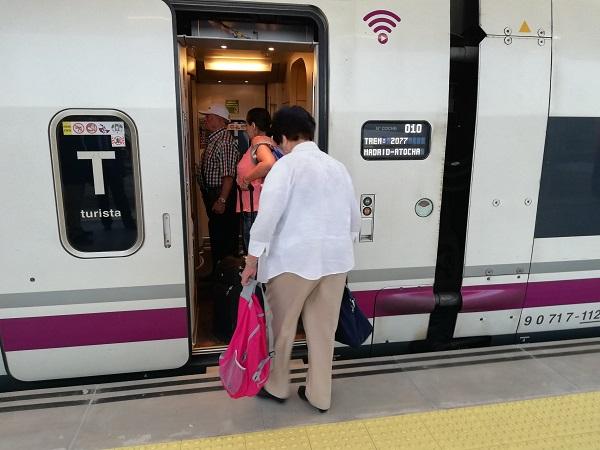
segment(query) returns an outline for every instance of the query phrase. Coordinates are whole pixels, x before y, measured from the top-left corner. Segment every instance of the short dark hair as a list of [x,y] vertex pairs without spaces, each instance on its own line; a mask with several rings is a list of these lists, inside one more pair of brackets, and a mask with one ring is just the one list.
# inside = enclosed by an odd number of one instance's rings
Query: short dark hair
[[291,141],[296,141],[300,139],[309,140],[313,141],[316,125],[314,118],[303,108],[299,106],[294,106],[290,107],[283,107],[275,113],[272,124],[273,138],[280,145],[282,141],[282,135]]
[[260,131],[264,132],[269,135],[271,131],[271,117],[269,112],[264,108],[253,108],[248,111],[246,118],[246,123],[250,124],[254,123]]

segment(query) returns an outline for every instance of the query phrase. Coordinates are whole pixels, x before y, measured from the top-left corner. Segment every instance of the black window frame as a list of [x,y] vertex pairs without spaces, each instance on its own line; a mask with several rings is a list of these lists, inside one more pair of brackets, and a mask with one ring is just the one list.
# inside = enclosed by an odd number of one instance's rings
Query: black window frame
[[[75,257],[87,259],[97,258],[124,257],[133,255],[142,247],[145,237],[143,217],[142,189],[139,152],[139,144],[137,128],[132,118],[121,110],[103,108],[93,109],[72,108],[60,111],[52,117],[49,126],[49,135],[52,166],[59,233],[61,244],[66,251]],[[132,246],[127,249],[110,251],[82,251],[74,247],[71,243],[68,236],[64,205],[63,180],[60,165],[57,131],[59,124],[66,118],[73,116],[92,116],[96,122],[98,117],[105,116],[113,119],[116,117],[122,120],[129,127],[134,189],[135,213],[137,237]]]

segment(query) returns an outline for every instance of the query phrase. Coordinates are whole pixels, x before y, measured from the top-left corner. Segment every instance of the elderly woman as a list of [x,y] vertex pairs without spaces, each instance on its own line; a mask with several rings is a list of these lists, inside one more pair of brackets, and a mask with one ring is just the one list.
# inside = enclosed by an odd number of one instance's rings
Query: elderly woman
[[353,244],[359,232],[360,213],[349,173],[343,165],[320,150],[314,142],[315,121],[303,108],[295,106],[280,109],[273,119],[273,137],[287,155],[274,165],[266,178],[262,192],[260,209],[250,235],[249,253],[242,277],[243,284],[256,275],[258,280],[267,283],[266,299],[272,311],[275,355],[272,361],[269,381],[259,395],[282,403],[289,395],[289,364],[299,316],[301,315],[307,339],[309,367],[306,386],[299,386],[298,395],[321,412],[327,412],[331,402],[331,378],[334,338],[347,273],[354,265]]

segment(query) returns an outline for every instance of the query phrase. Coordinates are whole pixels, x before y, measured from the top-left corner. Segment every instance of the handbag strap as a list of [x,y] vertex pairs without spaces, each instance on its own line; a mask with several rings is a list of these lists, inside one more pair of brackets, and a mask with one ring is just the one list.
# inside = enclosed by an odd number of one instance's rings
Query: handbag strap
[[249,304],[252,302],[252,294],[254,293],[258,283],[255,279],[251,279],[248,285],[244,286],[240,294],[240,297],[244,298]]
[[256,144],[251,147],[251,158],[254,164],[258,164],[258,159],[257,154],[258,148],[262,145],[264,145],[268,147],[273,153],[274,149],[274,148],[272,144],[268,142],[261,142]]
[[272,326],[272,311],[268,303],[266,292],[265,288],[263,283],[258,283],[258,286],[261,291],[264,305],[265,319],[267,330],[268,354],[271,359],[275,356],[274,346],[274,342]]
[[[244,233],[243,222],[244,206],[243,197],[243,193],[242,188],[237,187],[238,192],[240,209],[239,222],[239,232],[242,237]],[[248,188],[250,199],[250,206],[251,214],[255,213],[254,208],[254,201],[253,197],[254,187],[249,183]],[[242,245],[244,254],[248,255],[248,249],[244,240],[242,238]]]

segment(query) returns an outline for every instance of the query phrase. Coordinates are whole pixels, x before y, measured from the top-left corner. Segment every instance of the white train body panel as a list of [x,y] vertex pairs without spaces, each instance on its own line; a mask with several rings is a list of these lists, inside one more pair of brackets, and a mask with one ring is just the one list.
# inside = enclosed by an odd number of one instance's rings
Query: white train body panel
[[[596,75],[600,69],[600,60],[596,50],[600,44],[600,31],[597,26],[592,26],[597,15],[598,8],[590,9],[590,4],[555,0],[553,4],[555,37],[553,45],[552,93],[549,114],[550,118],[600,118],[600,81]],[[547,278],[543,274],[554,273],[554,279],[588,278],[582,273],[573,273],[600,269],[600,227],[594,235],[584,234],[571,236],[537,237],[533,248],[531,281],[540,281]],[[585,217],[595,217],[596,211],[592,210],[589,200],[585,198],[586,202],[561,212],[569,215],[565,220],[575,222]],[[580,178],[588,183],[595,175],[588,172],[589,167],[583,167],[579,161],[574,160],[572,165],[566,169],[573,171],[573,180]],[[589,131],[597,136],[598,129]],[[580,143],[574,140],[573,149]],[[569,190],[569,186],[563,186],[563,190]]]
[[[1,234],[6,237],[0,257],[2,276],[0,290],[3,306],[27,311],[36,305],[35,297],[10,297],[19,293],[55,293],[81,291],[80,297],[72,303],[89,303],[89,290],[104,289],[109,297],[111,289],[124,287],[171,286],[180,305],[167,311],[181,310],[175,324],[177,340],[165,335],[170,351],[157,358],[152,344],[140,345],[136,357],[130,344],[114,342],[107,347],[96,344],[67,348],[62,341],[60,353],[72,359],[68,372],[45,371],[43,363],[45,347],[42,336],[29,336],[32,342],[21,351],[4,347],[11,376],[23,380],[46,379],[61,375],[78,376],[104,374],[182,366],[189,358],[185,296],[184,248],[182,222],[173,31],[170,8],[161,1],[103,1],[74,2],[2,2],[0,54],[8,63],[0,73],[0,132],[2,136],[3,172],[0,183],[0,201],[5,211],[15,211],[15,217],[0,224]],[[127,257],[80,259],[64,250],[59,235],[49,139],[50,120],[61,110],[78,108],[115,109],[125,112],[135,122],[139,139],[143,210],[144,243],[137,252]],[[141,302],[135,321],[146,321],[136,339],[151,339],[154,325]],[[163,240],[163,213],[170,214],[172,224],[172,248],[165,248]],[[120,322],[130,316],[99,315],[101,308],[90,312],[89,317]],[[107,340],[128,340],[106,329]],[[80,336],[82,344],[91,342],[84,336]],[[48,322],[48,334],[56,324]]]
[[[0,222],[3,247],[0,257],[0,338],[5,364],[0,362],[0,374],[26,381],[178,368],[190,357],[188,287],[196,267],[186,267],[186,239],[183,203],[189,202],[192,177],[182,172],[179,118],[182,112],[177,67],[187,50],[175,48],[173,10],[163,0],[5,1],[0,2],[0,54],[4,63],[0,76],[0,131],[3,157],[0,198],[6,219]],[[473,156],[465,243],[460,312],[455,313],[454,337],[518,336],[527,341],[532,334],[594,328],[600,312],[600,199],[600,156],[600,136],[600,56],[599,7],[595,1],[539,0],[480,1],[479,23],[486,36],[479,44],[476,119]],[[362,309],[375,326],[371,344],[429,340],[434,314],[440,310],[434,291],[441,228],[446,148],[451,80],[451,20],[451,1],[403,0],[385,6],[374,0],[320,0],[296,5],[322,14],[326,31],[314,54],[327,54],[326,67],[315,67],[316,75],[327,71],[327,82],[314,85],[315,116],[327,110],[328,141],[319,143],[350,170],[358,196],[374,196],[372,240],[356,244],[356,265],[348,279]],[[65,244],[62,184],[65,180],[57,135],[72,130],[59,113],[79,117],[121,114],[129,128],[126,145],[140,149],[128,170],[139,171],[138,228],[139,248],[128,255],[78,253]],[[369,121],[419,122],[431,126],[430,154],[422,160],[366,160],[361,154],[362,127]],[[387,7],[400,18],[389,35],[382,39],[364,19],[367,14]],[[289,1],[212,1],[210,8],[238,6],[290,9]],[[99,152],[120,152],[121,143],[111,135],[111,148],[81,148],[81,158],[100,158]],[[417,214],[422,199],[433,205],[429,214]]]
[[521,313],[521,308],[517,309],[504,309],[496,311],[468,312],[460,314],[457,319],[454,335],[457,338],[462,338],[474,336],[484,336],[505,335],[514,334],[518,326]]
[[[487,238],[501,245],[507,256],[503,262],[512,264],[505,267],[507,273],[528,262],[530,272],[518,278],[527,281],[511,302],[490,302],[487,308],[482,303],[469,309],[464,307],[458,318],[455,333],[456,337],[502,334],[509,335],[515,332],[512,317],[516,308],[522,308],[517,333],[521,340],[528,341],[534,334],[559,336],[561,332],[594,328],[600,323],[594,320],[600,299],[600,230],[598,218],[597,157],[600,151],[600,83],[595,75],[600,67],[597,47],[600,43],[600,32],[593,22],[600,12],[595,2],[574,3],[561,0],[554,0],[552,4],[553,38],[547,41],[543,51],[551,44],[552,54],[551,64],[525,75],[527,91],[522,93],[522,102],[531,105],[541,84],[549,92],[542,160],[526,160],[533,151],[540,148],[539,142],[524,149],[517,161],[524,167],[513,166],[513,170],[528,183],[537,183],[539,192],[533,199],[534,227],[514,226],[523,219],[516,209],[500,223],[513,231],[496,240],[497,233],[490,233]],[[478,282],[465,278],[463,286],[497,284],[497,290],[506,292],[506,281],[494,276],[495,253],[475,243],[468,236],[465,275],[469,276],[470,255],[479,251],[481,261],[488,261],[492,275]],[[498,314],[505,325],[496,324],[497,330],[487,331],[467,323],[479,317],[487,321]],[[522,182],[509,176],[500,187],[510,189],[515,196],[523,192]],[[521,131],[520,136],[526,140],[540,131],[540,126]],[[531,58],[524,55],[521,64],[510,68],[511,73],[531,63]],[[498,94],[506,98],[508,94],[504,85],[499,85]],[[546,72],[550,68],[551,86],[546,86]],[[494,220],[485,227],[490,232],[497,226]],[[516,114],[527,105],[522,104],[512,113]],[[514,244],[523,241],[520,252]],[[482,23],[485,9],[490,5],[482,6]],[[472,194],[478,189],[473,181]],[[537,2],[523,2],[524,7]],[[544,15],[545,7],[540,6],[540,13]],[[514,37],[512,46],[521,39]],[[490,170],[487,176],[495,177]],[[470,210],[469,225],[473,214]],[[531,257],[523,261],[529,252]]]
[[600,42],[600,30],[592,24],[599,11],[598,4],[568,2],[563,0],[553,0],[554,24],[552,83],[546,151],[541,182],[540,207],[533,251],[530,284],[519,327],[519,334],[522,340],[528,340],[533,333],[550,333],[576,329],[594,328],[600,325],[600,229],[598,211],[600,205],[598,185],[600,142],[600,80],[594,75],[600,67],[597,49]]
[[382,344],[392,342],[408,342],[424,340],[427,335],[427,331],[429,320],[429,314],[411,314],[400,316],[376,317],[376,326],[374,330],[373,341],[374,344]]
[[552,0],[555,39],[553,41],[552,93],[550,105],[550,116],[585,117],[598,117],[600,113],[599,107],[600,101],[600,82],[596,75],[600,67],[600,59],[596,51],[600,43],[600,31],[596,25],[600,7],[596,2],[590,1],[569,2],[568,0]]
[[[374,242],[355,247],[357,264],[351,281],[371,281],[371,274],[376,274],[382,270],[400,268],[399,275],[417,269],[414,274],[402,275],[396,285],[410,285],[420,278],[426,278],[432,285],[437,255],[437,242],[447,118],[449,57],[448,24],[449,6],[432,0],[422,1],[413,0],[399,3],[394,9],[403,20],[390,36],[387,45],[379,45],[375,35],[361,19],[365,14],[382,6],[378,1],[357,1],[349,11],[353,21],[340,11],[340,3],[336,1],[324,2],[319,5],[329,20],[331,61],[330,98],[329,153],[344,163],[351,171],[357,193],[376,194]],[[427,120],[432,126],[432,144],[430,156],[425,161],[364,161],[356,149],[363,123],[369,120]],[[421,218],[415,214],[415,205],[422,198],[432,199],[435,209],[429,217]],[[419,251],[405,251],[419,241]],[[429,23],[426,31],[422,23]]]
[[[3,178],[2,203],[10,210],[23,210],[23,198],[31,202],[17,220],[2,224],[2,234],[11,238],[0,262],[7,280],[1,287],[6,302],[2,317],[5,336],[13,336],[20,320],[30,320],[34,328],[47,316],[35,316],[33,294],[51,295],[47,301],[56,321],[77,316],[67,312],[85,302],[92,328],[101,314],[113,314],[112,321],[127,320],[118,315],[148,311],[148,300],[172,315],[176,329],[165,330],[163,338],[174,346],[163,359],[146,355],[147,367],[125,357],[129,336],[111,336],[119,342],[105,342],[84,336],[71,347],[58,346],[61,360],[74,359],[65,371],[40,370],[39,359],[60,338],[19,347],[6,338],[6,352],[10,374],[22,380],[146,370],[180,366],[188,359],[187,324],[182,322],[185,277],[178,137],[175,68],[171,11],[164,2],[114,1],[77,4],[31,1],[24,5],[3,4],[2,55],[12,63],[2,73],[3,92],[0,113],[10,170]],[[318,6],[328,20],[330,65],[329,98],[329,152],[349,167],[358,192],[376,195],[375,241],[358,247],[354,282],[371,283],[376,287],[426,286],[430,292],[423,314],[432,309],[432,288],[436,259],[447,115],[449,51],[449,4],[441,9],[438,1],[406,1],[393,10],[403,19],[384,46],[362,17],[381,6],[376,1],[352,1],[352,7],[340,10],[338,1],[320,1]],[[53,174],[48,144],[48,129],[51,118],[60,111],[83,108],[120,110],[131,118],[138,134],[144,241],[140,249],[131,256],[81,259],[63,249],[56,224],[57,200],[52,190]],[[422,161],[364,161],[357,150],[363,124],[368,120],[427,121],[432,128],[430,156]],[[119,296],[116,290],[129,286],[138,288],[139,298],[131,291],[123,301],[133,302],[135,311],[110,311],[97,300],[98,289],[105,289],[107,296]],[[415,204],[425,197],[435,205],[429,217],[417,217]],[[143,287],[169,287],[170,293],[164,305]],[[22,49],[35,47],[43,76],[29,68],[30,55]],[[163,214],[170,216],[171,246],[165,245]],[[148,315],[148,323],[135,339],[153,340],[148,328],[156,316]],[[65,302],[56,301],[63,291],[78,298]],[[419,252],[405,251],[415,242],[419,242]],[[8,187],[19,188],[20,197],[10,195]],[[64,327],[64,322],[51,323],[45,327]],[[175,308],[166,307],[173,300],[179,305]],[[139,349],[152,348],[133,342]],[[47,339],[42,332],[36,340]],[[424,325],[417,334],[425,335]]]
[[535,225],[539,178],[530,174],[541,171],[547,120],[550,86],[551,40],[544,39],[547,45],[540,46],[537,38],[514,38],[508,46],[504,37],[488,37],[480,45],[480,63],[477,119],[465,257],[465,277],[527,273]]
[[551,0],[505,0],[501,2],[490,0],[480,0],[480,20],[481,26],[485,32],[489,35],[503,36],[507,35],[529,37],[535,36],[544,37],[550,37],[552,34],[552,21]]
[[522,341],[527,341],[529,333],[552,332],[561,331],[576,328],[592,328],[597,327],[600,322],[600,302],[593,302],[591,303],[575,304],[527,308],[523,310],[519,324],[518,332],[521,336]]

